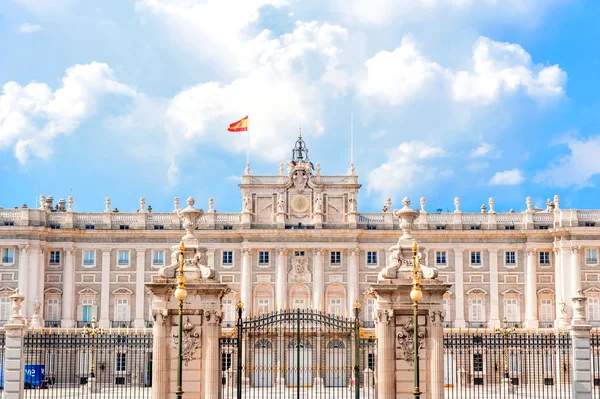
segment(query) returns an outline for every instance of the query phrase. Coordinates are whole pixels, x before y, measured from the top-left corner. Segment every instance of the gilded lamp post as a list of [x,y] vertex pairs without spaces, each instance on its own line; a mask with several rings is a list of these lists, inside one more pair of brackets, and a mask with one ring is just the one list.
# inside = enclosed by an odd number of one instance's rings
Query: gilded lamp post
[[183,267],[184,252],[185,248],[183,241],[179,245],[179,266],[177,278],[177,282],[178,284],[174,294],[175,298],[179,301],[178,320],[178,358],[177,381],[177,385],[176,398],[183,398],[182,383],[182,370],[183,356],[182,352],[183,330],[183,308],[184,302],[187,297],[187,292],[185,286],[185,279]]
[[515,332],[515,327],[508,327],[508,322],[506,317],[504,317],[503,322],[503,327],[497,328],[494,329],[494,333],[502,335],[503,345],[503,349],[504,371],[504,381],[508,388],[512,388],[510,383],[508,361],[508,351],[507,340],[508,336]]
[[413,255],[413,285],[410,293],[410,297],[413,302],[413,315],[414,333],[413,342],[414,352],[413,356],[414,360],[414,383],[413,398],[420,398],[421,393],[419,386],[419,342],[418,319],[418,302],[422,299],[423,295],[421,287],[421,277],[419,276],[420,268],[420,256],[418,252],[418,245],[415,240],[412,247]]
[[[92,339],[100,335],[104,334],[104,327],[97,327],[97,322],[96,317],[93,317],[91,323],[91,327],[84,326],[82,333],[86,336],[92,338]],[[94,392],[96,388],[95,384],[96,382],[95,371],[95,348],[93,343],[91,346],[91,364],[89,376],[89,384]]]

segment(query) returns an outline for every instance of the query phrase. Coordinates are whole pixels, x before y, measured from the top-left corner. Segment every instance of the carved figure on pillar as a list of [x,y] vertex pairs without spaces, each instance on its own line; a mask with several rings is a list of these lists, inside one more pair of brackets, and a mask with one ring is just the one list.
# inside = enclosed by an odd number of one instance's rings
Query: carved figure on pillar
[[250,199],[246,193],[242,200],[243,204],[243,212],[246,213],[251,213],[251,208]]
[[278,212],[279,213],[285,213],[285,202],[282,195],[280,195],[277,202]]
[[315,199],[315,213],[322,213],[322,201],[320,195],[317,195]]

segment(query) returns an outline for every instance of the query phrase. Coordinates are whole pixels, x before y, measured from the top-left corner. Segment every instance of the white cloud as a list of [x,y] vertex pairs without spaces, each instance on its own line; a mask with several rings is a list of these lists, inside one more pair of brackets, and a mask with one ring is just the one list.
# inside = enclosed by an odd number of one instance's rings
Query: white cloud
[[509,96],[521,91],[541,104],[564,95],[567,77],[565,72],[557,65],[546,67],[532,64],[531,57],[522,47],[516,44],[496,42],[486,37],[480,37],[473,46],[472,70],[455,70],[446,68],[422,55],[415,41],[409,36],[405,36],[400,45],[393,52],[381,51],[366,61],[362,79],[358,84],[359,96],[377,98],[380,102],[398,106],[425,96],[441,98],[475,107],[486,106],[496,102],[504,95]]
[[515,168],[515,169],[503,171],[504,172],[498,172],[493,176],[489,182],[490,185],[517,185],[523,183],[524,179],[520,170]]
[[19,31],[22,33],[26,33],[26,34],[30,33],[34,33],[42,30],[41,26],[36,24],[24,23],[19,27]]
[[495,150],[494,146],[486,142],[481,142],[477,147],[473,149],[469,155],[469,158],[473,158],[492,157],[499,158],[502,152],[499,150]]
[[430,147],[425,143],[420,141],[402,142],[396,149],[387,153],[387,161],[371,171],[369,175],[367,191],[370,192],[374,191],[381,193],[384,197],[389,196],[401,189],[408,190],[427,181],[433,180],[437,177],[447,177],[452,174],[452,170],[441,170],[436,166],[431,164],[431,161],[437,158],[447,157],[448,153],[441,148],[437,147]]
[[564,89],[567,80],[566,73],[556,65],[545,67],[538,65],[532,65],[531,56],[520,45],[516,44],[497,42],[485,37],[480,37],[473,46],[473,71],[459,71],[454,75],[452,84],[455,101],[464,101],[485,104],[489,104],[496,101],[503,94],[512,94],[521,90],[534,99],[542,101],[564,95]]
[[467,165],[467,170],[473,173],[475,173],[486,169],[489,167],[489,163],[487,162],[474,162]]
[[571,153],[561,158],[559,162],[549,165],[547,169],[542,171],[537,172],[533,180],[536,183],[541,183],[553,187],[560,187],[564,188],[573,186],[577,188],[593,186],[590,180],[593,176],[600,174],[600,157],[596,156],[600,151],[600,136],[596,136],[586,139],[581,139],[569,137],[557,143],[567,145]]
[[14,81],[6,83],[3,87],[3,93],[0,97],[0,147],[15,146],[15,154],[21,163],[25,164],[30,154],[47,159],[51,153],[50,144],[55,137],[61,134],[67,135],[74,131],[82,121],[95,113],[98,100],[105,94],[114,94],[128,96],[136,96],[135,90],[115,80],[112,70],[104,63],[93,62],[89,64],[76,65],[67,69],[62,81],[62,86],[53,92],[47,84],[32,82],[23,87]]

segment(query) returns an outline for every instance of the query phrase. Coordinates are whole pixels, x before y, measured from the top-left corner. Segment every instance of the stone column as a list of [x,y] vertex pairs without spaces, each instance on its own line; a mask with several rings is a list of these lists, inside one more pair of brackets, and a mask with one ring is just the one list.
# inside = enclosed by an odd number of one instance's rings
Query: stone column
[[276,310],[281,310],[285,308],[286,302],[287,292],[286,288],[287,284],[287,267],[285,263],[286,259],[286,248],[277,248],[276,251]]
[[[30,247],[28,244],[19,245],[20,254],[19,259],[19,264],[18,277],[19,275],[18,284],[18,289],[20,294],[27,298],[28,296],[29,275],[28,264],[28,251]],[[28,314],[25,308],[22,311],[24,317],[28,317],[29,313]]]
[[26,315],[30,316],[34,314],[33,308],[36,298],[38,290],[38,282],[40,278],[43,278],[43,276],[38,275],[38,262],[40,250],[40,246],[33,246],[33,244],[30,248],[30,252],[29,261],[27,266],[28,272],[27,274],[28,278],[28,287],[27,291],[28,295],[25,300],[26,311],[25,312]]
[[220,399],[221,381],[222,366],[221,363],[221,356],[219,346],[219,339],[221,331],[221,314],[220,310],[213,309],[204,311],[204,318],[205,322],[203,328],[204,332],[203,343],[203,376],[204,394],[202,397],[208,399]]
[[580,247],[575,246],[571,248],[571,270],[570,274],[571,282],[571,296],[574,297],[579,296],[582,289],[581,272]]
[[168,309],[152,309],[154,322],[153,329],[153,356],[152,379],[152,399],[162,399],[168,397],[170,393],[169,388],[170,365],[167,354],[167,347],[173,338],[167,336],[167,325],[171,325],[168,319]]
[[536,260],[536,250],[532,248],[528,248],[526,251],[526,269],[525,273],[526,277],[526,286],[525,290],[526,302],[526,328],[537,329],[539,324],[538,322],[537,305],[538,305],[537,298],[537,287]]
[[61,328],[71,328],[75,326],[73,314],[75,294],[74,281],[74,265],[75,249],[72,247],[68,247],[64,249],[65,257],[65,262],[63,272],[63,285],[62,308],[62,315]]
[[554,269],[555,273],[554,277],[555,281],[555,289],[556,313],[555,328],[564,328],[568,323],[568,321],[564,314],[562,306],[565,302],[564,301],[562,285],[563,285],[562,272],[561,249],[556,247],[553,249],[554,257]]
[[25,297],[17,292],[9,297],[12,305],[12,314],[8,322],[4,327],[6,339],[5,344],[4,387],[5,397],[8,399],[21,399],[25,398],[24,391],[24,381],[23,377],[24,373],[25,357],[23,352],[24,346],[24,336],[26,332],[26,319],[21,314],[21,306]]
[[37,280],[37,291],[36,298],[38,299],[40,306],[38,314],[39,314],[39,321],[42,328],[45,324],[44,322],[45,302],[44,298],[45,280],[45,275],[46,255],[48,254],[47,247],[44,245],[40,247],[40,255],[38,259],[36,278]]
[[465,320],[464,297],[464,287],[463,264],[463,251],[458,249],[454,251],[455,257],[455,304],[456,308],[455,327],[458,328],[465,328],[466,324]]
[[247,248],[243,248],[242,250],[241,287],[241,299],[244,305],[244,316],[249,318],[252,314],[253,306],[252,296],[252,267],[251,250]]
[[313,306],[315,310],[324,311],[324,277],[323,254],[323,248],[318,248],[313,250],[313,266],[313,302],[314,300]]
[[572,274],[570,258],[571,253],[570,248],[566,247],[563,245],[561,249],[561,255],[562,277],[562,296],[565,303],[568,315],[572,316],[572,305],[571,298],[576,294],[571,292],[571,274]]
[[375,312],[376,334],[378,343],[377,346],[377,391],[380,398],[394,398],[396,394],[395,383],[396,366],[395,355],[395,326],[393,314],[393,310],[378,310]]
[[359,297],[359,254],[358,256],[359,251],[358,248],[351,248],[348,253],[349,253],[347,289],[348,294],[347,309],[347,314],[349,318],[352,314],[353,316],[354,308],[353,307],[355,302]]
[[101,263],[102,271],[101,287],[100,302],[101,300],[100,309],[100,315],[99,324],[101,327],[108,328],[110,325],[110,318],[109,314],[110,302],[110,265],[111,249],[102,249],[102,265]]
[[145,309],[145,261],[146,255],[145,248],[136,248],[136,275],[135,298],[135,313],[134,326],[137,328],[144,328],[145,324],[144,307]]
[[490,316],[489,320],[490,324],[489,327],[491,328],[500,327],[499,308],[499,284],[498,277],[499,279],[498,268],[498,249],[489,249],[490,275]]
[[444,350],[443,327],[443,311],[430,310],[429,313],[430,322],[429,335],[430,335],[428,348],[430,359],[428,372],[432,377],[428,379],[430,383],[429,389],[431,394],[430,398],[440,399],[444,399]]

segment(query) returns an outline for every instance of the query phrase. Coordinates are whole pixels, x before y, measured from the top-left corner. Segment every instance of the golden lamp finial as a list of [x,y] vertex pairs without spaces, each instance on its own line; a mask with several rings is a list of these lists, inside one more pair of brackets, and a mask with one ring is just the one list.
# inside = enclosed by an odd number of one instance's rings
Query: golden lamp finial
[[184,242],[182,241],[181,241],[179,246],[179,250],[180,252],[184,252],[185,248]]
[[417,242],[415,241],[414,240],[412,247],[412,251],[416,253],[416,251],[417,253],[419,248]]

